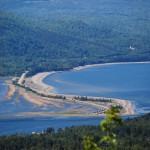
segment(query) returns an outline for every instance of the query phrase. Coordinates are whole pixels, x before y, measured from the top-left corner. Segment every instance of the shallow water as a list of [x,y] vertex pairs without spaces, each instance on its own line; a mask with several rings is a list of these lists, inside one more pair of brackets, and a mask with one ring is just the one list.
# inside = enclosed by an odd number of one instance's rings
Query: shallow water
[[[72,71],[58,72],[44,79],[46,83],[55,86],[54,92],[58,93],[73,94],[81,95],[98,96],[112,97],[117,98],[127,99],[133,101],[136,105],[138,113],[143,113],[150,112],[150,80],[149,76],[150,72],[150,64],[129,64],[109,65],[105,66],[93,67],[85,69],[78,71]],[[22,97],[15,94],[9,101],[5,98],[8,88],[5,83],[4,79],[0,79],[0,135],[7,134],[13,134],[17,132],[26,133],[30,133],[35,131],[40,132],[48,127],[54,127],[55,129],[62,128],[74,125],[98,125],[100,118],[98,117],[91,118],[89,117],[81,118],[83,117],[47,117],[43,118],[39,117],[33,118],[22,118],[18,119],[10,117],[16,113],[23,112],[54,111],[60,111],[60,108],[55,108],[50,106],[46,107],[41,107],[34,105],[26,100]],[[69,105],[65,105],[63,109],[70,107],[79,107],[77,106],[73,106]]]
[[136,104],[137,109],[138,113],[149,112],[150,112],[150,76],[149,78],[150,72],[150,63],[146,63],[144,64],[138,63],[140,64],[120,64],[106,65],[94,67],[92,67],[77,71],[71,71],[59,72],[49,76],[48,77],[44,79],[44,82],[55,87],[54,92],[57,93],[73,94],[78,95],[99,96],[110,97],[130,100]]
[[57,112],[72,107],[77,108],[75,107],[80,107],[80,104],[77,105],[65,104],[63,108],[57,108],[52,105],[53,106],[37,106],[27,101],[16,93],[15,92],[14,96],[9,99],[6,98],[6,96],[8,89],[7,85],[5,83],[5,79],[0,78],[0,135],[6,135],[18,133],[24,133],[41,132],[45,129],[49,127],[52,127],[56,129],[61,128],[70,127],[68,126],[88,125],[98,125],[100,118],[98,117],[91,118],[89,117],[43,117],[33,117],[31,118],[25,117],[19,118],[21,117],[15,117],[16,113],[27,112],[37,112],[42,111],[46,112],[57,111]]

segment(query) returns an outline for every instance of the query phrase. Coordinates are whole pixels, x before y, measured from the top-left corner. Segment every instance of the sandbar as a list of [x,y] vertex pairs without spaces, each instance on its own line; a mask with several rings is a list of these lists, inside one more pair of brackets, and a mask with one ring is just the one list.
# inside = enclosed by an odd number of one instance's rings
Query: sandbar
[[16,91],[16,86],[12,84],[13,83],[9,80],[7,80],[5,81],[8,86],[8,91],[6,95],[6,99],[9,99],[7,100],[11,99],[11,98],[14,94]]
[[[120,105],[124,108],[121,111],[121,115],[135,115],[135,106],[130,100],[120,99],[108,97],[109,98],[103,97],[88,97],[88,100],[85,101],[73,99],[76,95],[57,94],[53,92],[54,87],[43,82],[43,81],[46,77],[55,73],[57,72],[53,71],[51,72],[46,72],[38,73],[35,75],[31,77],[26,78],[24,84],[25,88],[21,87],[19,87],[19,94],[23,96],[26,100],[32,103],[41,107],[42,106],[51,105],[55,107],[62,108],[63,108],[66,103],[74,105],[77,104],[81,105],[81,109],[71,109],[73,108],[68,109],[64,108],[64,110],[57,112],[30,112],[22,114],[23,115],[28,115],[35,116],[33,115],[48,116],[94,116],[101,115],[99,116],[104,116],[104,112],[112,106],[110,105]],[[123,64],[135,64],[146,63],[150,63],[150,61],[146,61],[148,62],[128,62],[110,63],[98,64],[81,66],[74,68],[73,71],[77,71],[91,67],[108,65]],[[108,100],[111,99],[111,102],[92,101],[96,98],[97,99],[104,99]],[[95,111],[91,112],[92,111],[88,112],[88,111],[89,110],[84,107],[85,106],[88,108],[93,107],[91,108],[95,108]],[[65,97],[65,99],[59,98],[54,98],[53,96],[59,97],[60,96]],[[26,88],[32,89],[30,90],[32,91],[27,91]]]

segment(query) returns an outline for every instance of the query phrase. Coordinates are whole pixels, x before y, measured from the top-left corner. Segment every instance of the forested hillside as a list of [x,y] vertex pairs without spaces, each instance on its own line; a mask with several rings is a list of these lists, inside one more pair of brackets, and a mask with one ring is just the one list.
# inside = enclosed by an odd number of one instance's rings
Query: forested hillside
[[37,72],[55,70],[59,70],[68,69],[76,66],[88,64],[108,62],[129,61],[145,61],[150,60],[150,14],[147,12],[150,12],[150,1],[132,0],[134,1],[125,0],[91,0],[93,1],[85,0],[52,0],[45,0],[41,1],[29,0],[1,0],[0,3],[0,76],[9,75],[20,75],[24,70],[28,70],[33,74]]
[[[97,126],[82,126],[78,127],[71,127],[63,129],[59,129],[56,133],[53,128],[48,128],[43,134],[39,135],[35,134],[36,135],[20,135],[4,136],[0,137],[0,150],[82,150],[83,148],[83,137],[88,135],[94,136],[95,141],[97,141],[97,144],[100,138],[103,134]],[[118,136],[118,141],[117,150],[149,150],[150,144],[150,114],[145,115],[145,116],[125,121],[124,125],[122,127],[118,128],[116,132]]]

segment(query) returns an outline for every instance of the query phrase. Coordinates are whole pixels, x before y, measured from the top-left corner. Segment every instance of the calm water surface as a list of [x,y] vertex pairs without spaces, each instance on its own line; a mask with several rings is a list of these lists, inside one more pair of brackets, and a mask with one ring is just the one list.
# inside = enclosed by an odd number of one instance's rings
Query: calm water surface
[[[89,68],[78,71],[72,71],[58,72],[45,78],[44,82],[55,87],[54,90],[55,93],[60,93],[81,95],[98,96],[110,97],[126,99],[130,100],[136,104],[137,112],[142,113],[150,112],[150,76],[149,78],[150,70],[150,63],[146,64],[127,64],[109,65],[94,67]],[[34,131],[41,131],[49,127],[53,127],[57,129],[61,127],[65,127],[75,125],[98,125],[100,118],[98,117],[93,118],[67,117],[60,117],[38,118],[26,118],[18,119],[9,117],[14,113],[30,111],[34,112],[39,111],[47,111],[54,110],[54,108],[46,107],[39,107],[28,102],[22,97],[21,97],[16,94],[9,100],[5,98],[8,88],[5,83],[4,79],[0,79],[0,135],[7,134],[13,134],[17,132],[21,132],[30,133]],[[5,118],[6,115],[9,119]]]
[[79,95],[100,96],[118,98],[130,100],[136,104],[137,110],[139,112],[150,112],[150,63],[140,64],[141,63],[137,64],[122,64],[108,65],[93,67],[85,69],[78,71],[71,71],[59,72],[49,76],[45,78],[44,82],[55,87],[54,92],[57,93],[74,94]]

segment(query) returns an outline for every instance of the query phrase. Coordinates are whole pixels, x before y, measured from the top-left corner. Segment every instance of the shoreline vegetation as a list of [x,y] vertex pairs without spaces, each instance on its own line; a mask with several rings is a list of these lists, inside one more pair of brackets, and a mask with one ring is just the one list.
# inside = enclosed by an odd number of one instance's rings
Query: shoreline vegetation
[[[56,129],[52,127],[46,127],[45,129],[41,130],[35,130],[28,132],[27,133],[24,129],[23,131],[24,133],[15,134],[13,133],[1,133],[0,138],[0,146],[2,150],[16,150],[25,149],[32,150],[30,149],[41,150],[45,149],[50,150],[59,150],[63,149],[68,150],[83,150],[83,146],[81,141],[83,141],[83,137],[88,136],[86,135],[92,136],[95,141],[95,142],[99,142],[99,139],[105,134],[100,129],[98,125],[81,125],[79,126],[74,126],[63,128]],[[122,126],[116,129],[115,132],[118,136],[117,140],[118,142],[117,146],[117,150],[149,150],[150,144],[149,140],[150,138],[150,124],[149,126],[150,120],[150,113],[134,118],[125,120]]]
[[139,62],[118,62],[106,63],[94,64],[82,66],[79,66],[72,69],[72,70],[77,71],[89,68],[94,67],[102,66],[111,65],[124,64],[141,64],[150,63],[150,61],[141,61]]
[[[53,92],[54,87],[50,85],[45,84],[43,81],[46,77],[55,73],[55,71],[51,71],[53,72],[46,72],[38,73],[35,75],[31,77],[25,77],[23,73],[24,78],[23,81],[21,76],[17,81],[21,78],[22,82],[18,84],[15,79],[13,79],[11,84],[9,80],[9,88],[8,95],[12,96],[17,87],[18,91],[18,94],[22,96],[28,101],[32,103],[41,107],[50,105],[55,107],[58,108],[63,108],[65,104],[69,104],[74,105],[78,104],[83,105],[79,108],[73,109],[72,108],[65,110],[57,112],[28,112],[24,113],[16,114],[16,116],[46,116],[104,116],[104,112],[113,105],[116,105],[122,109],[121,114],[122,115],[135,115],[135,107],[133,103],[131,101],[127,100],[119,99],[115,98],[97,97],[70,95],[62,94],[58,94]],[[91,67],[120,64],[125,64],[146,63],[150,63],[149,61],[147,62],[138,62],[112,63],[98,64],[82,66],[77,67],[71,70],[76,71],[77,71]],[[95,109],[95,111],[91,110],[89,111],[90,106],[91,107]]]

